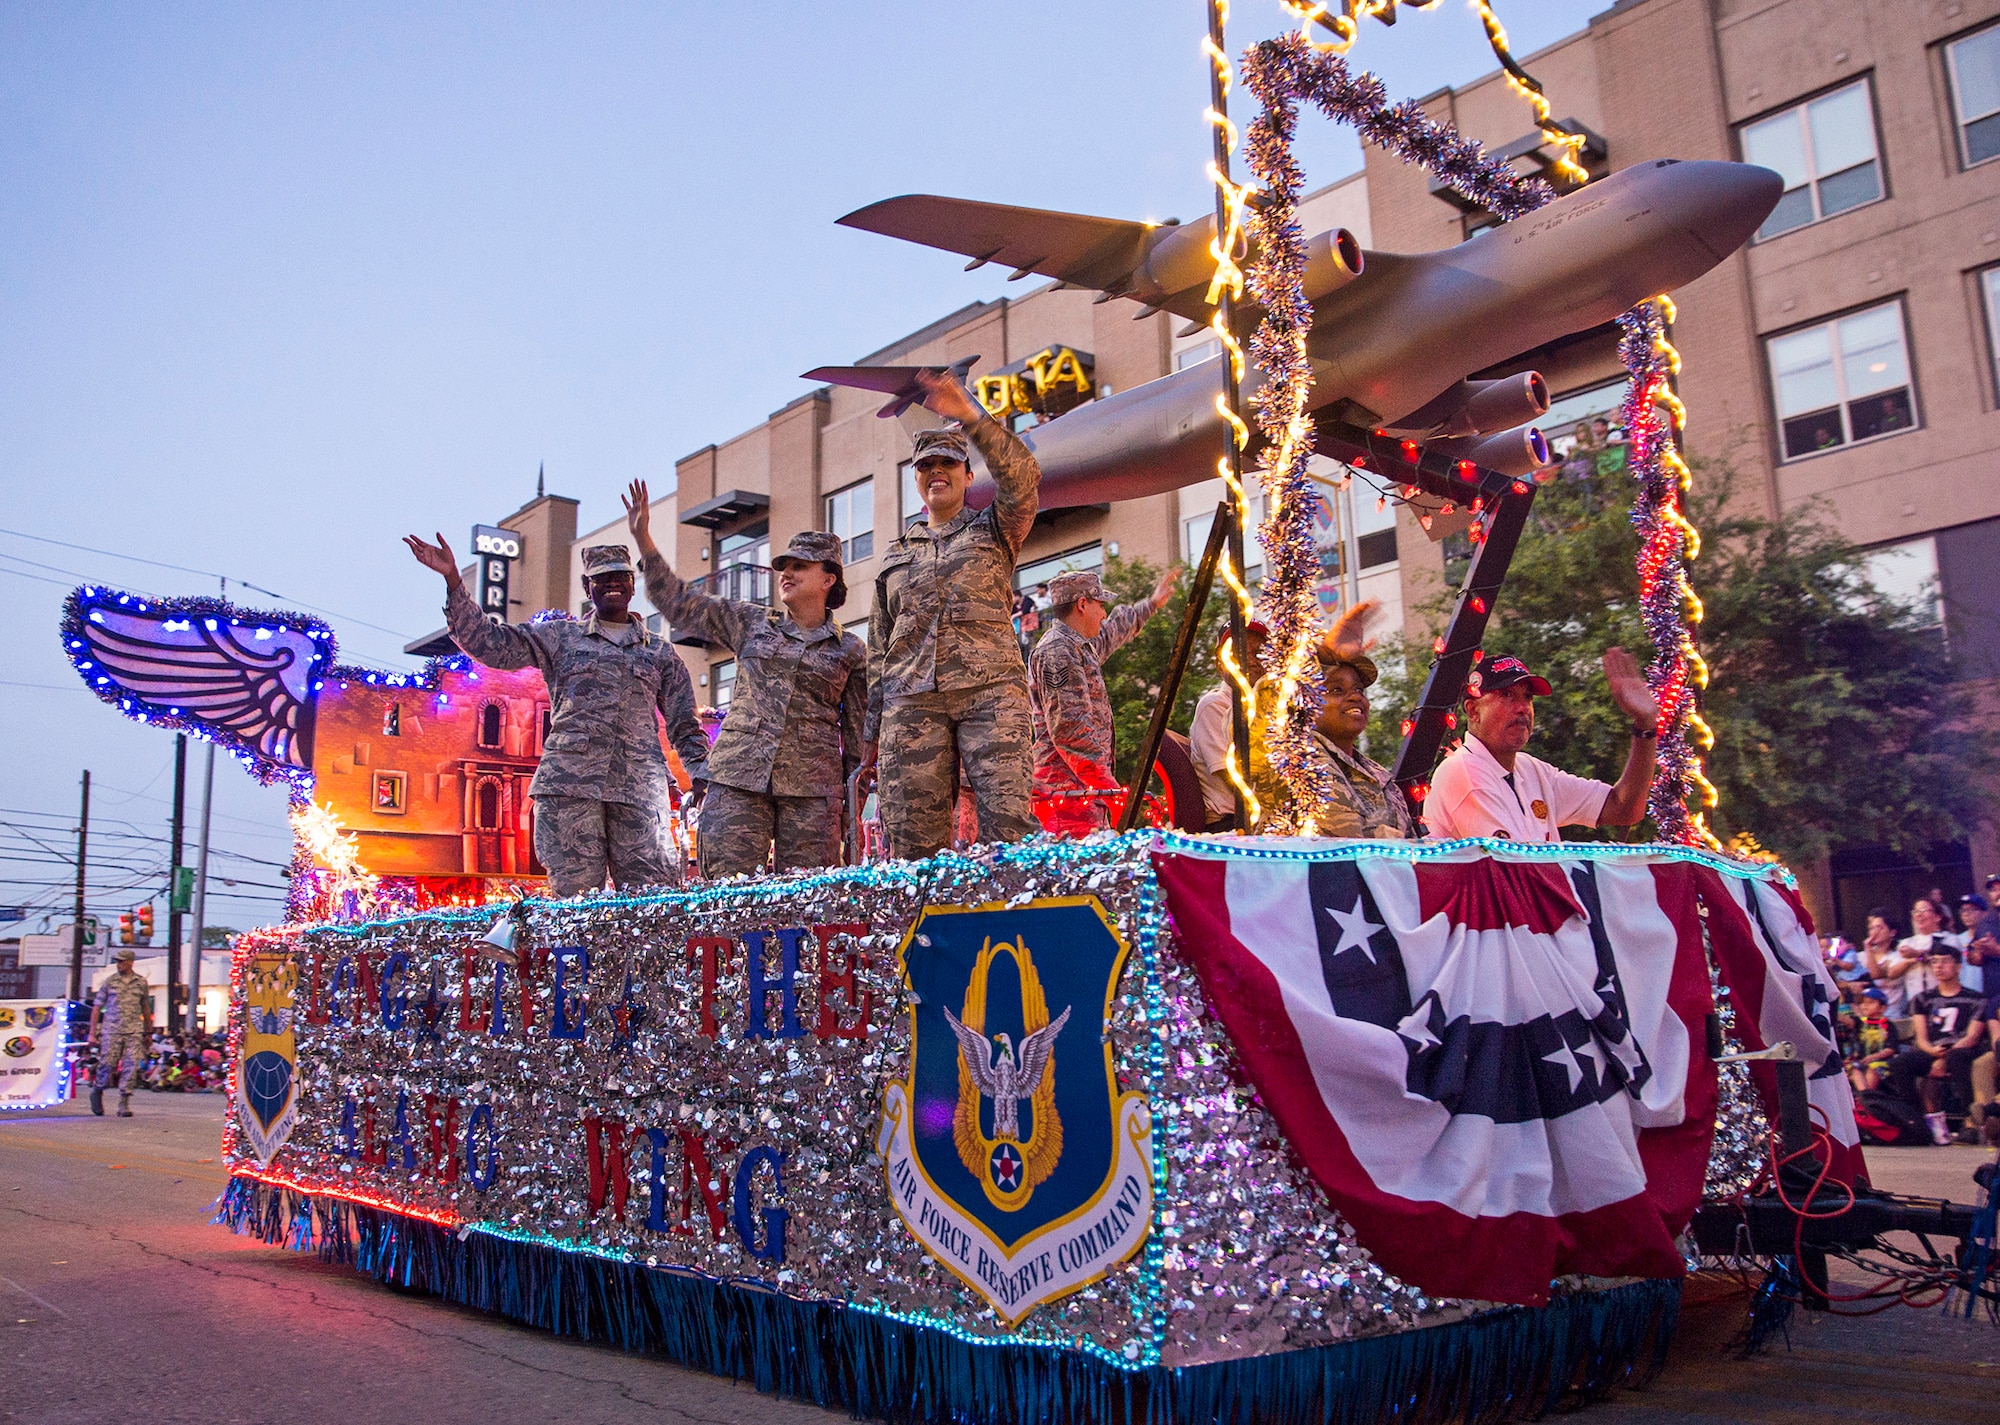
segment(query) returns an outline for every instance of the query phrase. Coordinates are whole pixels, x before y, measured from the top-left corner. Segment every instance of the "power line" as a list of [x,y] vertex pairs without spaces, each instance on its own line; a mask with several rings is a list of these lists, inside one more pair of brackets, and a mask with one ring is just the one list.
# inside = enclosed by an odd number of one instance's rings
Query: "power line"
[[221,580],[231,579],[241,587],[354,624],[409,641],[412,635],[289,597],[241,578],[139,556],[97,548],[0,527],[0,533],[35,542]]

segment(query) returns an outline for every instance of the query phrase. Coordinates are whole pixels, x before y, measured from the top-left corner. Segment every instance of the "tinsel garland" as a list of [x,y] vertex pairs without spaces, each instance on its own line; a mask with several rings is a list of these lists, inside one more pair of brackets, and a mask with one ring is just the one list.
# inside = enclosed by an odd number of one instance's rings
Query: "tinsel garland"
[[1255,418],[1272,452],[1261,477],[1268,508],[1259,536],[1266,553],[1261,602],[1270,633],[1268,663],[1280,677],[1277,721],[1268,734],[1267,753],[1293,798],[1292,810],[1274,809],[1299,831],[1311,830],[1310,809],[1332,801],[1331,768],[1312,752],[1312,726],[1324,701],[1324,687],[1314,649],[1319,607],[1315,586],[1320,572],[1313,537],[1314,494],[1307,472],[1315,444],[1306,410],[1313,380],[1306,351],[1313,313],[1302,288],[1307,242],[1296,212],[1305,177],[1292,152],[1299,102],[1310,102],[1330,118],[1353,126],[1361,137],[1420,167],[1504,219],[1530,212],[1555,196],[1548,183],[1521,178],[1451,126],[1431,120],[1413,99],[1390,105],[1381,81],[1369,73],[1352,74],[1339,55],[1292,32],[1249,49],[1243,76],[1262,106],[1247,130],[1245,146],[1250,169],[1262,190],[1249,227],[1256,254],[1246,280],[1264,313],[1250,348],[1264,378]]
[[[1672,307],[1664,297],[1621,315],[1620,356],[1631,378],[1621,412],[1627,440],[1627,458],[1636,486],[1631,519],[1640,539],[1638,566],[1642,620],[1655,650],[1646,677],[1659,705],[1658,765],[1647,803],[1660,840],[1720,849],[1701,808],[1714,805],[1715,790],[1702,773],[1698,745],[1712,745],[1713,738],[1698,712],[1698,689],[1707,683],[1707,669],[1693,643],[1692,624],[1699,620],[1701,606],[1690,585],[1686,567],[1699,551],[1699,535],[1682,510],[1682,496],[1692,476],[1678,452],[1677,433],[1683,411],[1670,386],[1679,362],[1666,333]],[[1691,813],[1685,802],[1692,791],[1699,807]]]
[[1546,1308],[1493,1310],[1452,1324],[1193,1366],[1127,1368],[1057,1347],[973,1342],[839,1302],[803,1300],[690,1272],[663,1270],[473,1229],[454,1229],[378,1208],[294,1192],[238,1177],[217,1201],[216,1221],[241,1234],[351,1266],[377,1280],[581,1340],[596,1341],[751,1383],[761,1390],[889,1421],[991,1422],[1024,1420],[1158,1425],[1247,1419],[1353,1425],[1383,1419],[1423,1422],[1544,1413],[1568,1397],[1591,1399],[1620,1384],[1639,1384],[1661,1364],[1678,1318],[1679,1282],[1651,1281],[1558,1297]]
[[[1280,716],[1268,743],[1269,756],[1300,809],[1325,804],[1331,773],[1310,751],[1312,725],[1323,702],[1323,685],[1312,649],[1318,614],[1308,463],[1313,437],[1306,413],[1312,380],[1305,347],[1313,316],[1302,287],[1307,242],[1296,213],[1305,178],[1292,153],[1299,103],[1307,102],[1506,221],[1533,211],[1557,196],[1549,183],[1520,177],[1450,125],[1429,119],[1414,99],[1391,105],[1379,78],[1350,72],[1340,55],[1293,32],[1254,46],[1244,55],[1244,79],[1263,106],[1245,134],[1248,163],[1261,189],[1249,226],[1256,253],[1247,274],[1248,286],[1265,313],[1250,346],[1264,377],[1256,419],[1274,453],[1262,477],[1269,512],[1260,535],[1267,554],[1262,604],[1271,633],[1267,662],[1280,671]],[[1661,704],[1659,765],[1648,802],[1662,841],[1715,846],[1699,812],[1689,814],[1683,802],[1691,789],[1706,805],[1714,802],[1692,741],[1707,739],[1691,691],[1706,679],[1688,627],[1700,612],[1684,571],[1699,542],[1679,507],[1687,473],[1674,444],[1681,411],[1667,384],[1679,362],[1666,340],[1659,302],[1642,305],[1619,319],[1627,334],[1620,350],[1631,378],[1623,410],[1638,491],[1633,517],[1643,539],[1639,571],[1647,628],[1656,650],[1647,677]]]

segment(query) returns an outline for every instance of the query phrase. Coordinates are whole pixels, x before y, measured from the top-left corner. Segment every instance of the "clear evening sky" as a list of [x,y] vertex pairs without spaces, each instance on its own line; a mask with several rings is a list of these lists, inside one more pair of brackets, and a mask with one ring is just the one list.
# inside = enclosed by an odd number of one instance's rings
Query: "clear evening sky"
[[[251,606],[326,610],[347,660],[408,669],[401,643],[441,624],[439,583],[408,556],[397,536],[441,529],[462,552],[468,525],[504,516],[532,495],[538,463],[589,529],[613,517],[626,480],[671,484],[675,458],[748,427],[805,390],[797,372],[858,357],[966,302],[1007,293],[1003,272],[962,273],[962,259],[835,227],[835,217],[881,197],[914,190],[1133,218],[1193,217],[1210,208],[1199,0],[890,4],[160,6],[13,2],[0,6],[0,584],[0,707],[10,740],[0,801],[0,904],[67,905],[72,868],[36,841],[71,850],[79,771],[94,771],[92,909],[112,916],[161,885],[172,743],[83,693],[55,635],[63,593],[84,580],[162,594],[215,592],[215,579],[112,556],[135,556],[222,575]],[[225,759],[216,768],[215,875],[209,921],[246,927],[276,917],[285,801]],[[1370,23],[1352,57],[1401,97],[1465,82],[1495,67],[1466,0],[1443,0],[1388,29]],[[1581,27],[1607,0],[1513,0],[1498,7],[1521,55]],[[1359,168],[1353,139],[1308,115],[1300,150],[1314,187]],[[1283,28],[1272,0],[1237,0],[1232,49]],[[190,823],[202,757],[190,752]]]

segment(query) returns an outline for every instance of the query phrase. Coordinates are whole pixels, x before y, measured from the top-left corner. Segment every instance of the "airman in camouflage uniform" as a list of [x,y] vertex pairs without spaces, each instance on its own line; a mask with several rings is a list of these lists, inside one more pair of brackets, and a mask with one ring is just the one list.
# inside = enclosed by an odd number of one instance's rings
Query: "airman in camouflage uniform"
[[[1405,796],[1388,771],[1358,750],[1358,738],[1367,726],[1369,703],[1365,690],[1377,680],[1378,669],[1360,641],[1360,626],[1374,606],[1373,601],[1355,606],[1321,642],[1318,655],[1327,695],[1312,735],[1312,754],[1325,764],[1329,797],[1309,810],[1316,836],[1379,839],[1416,839],[1418,833]],[[1292,803],[1291,791],[1271,762],[1268,743],[1279,691],[1279,677],[1267,674],[1258,684],[1251,733],[1251,780],[1264,814],[1260,829],[1274,825],[1280,816],[1295,830],[1307,819]]]
[[1058,834],[1081,835],[1109,825],[1107,806],[1103,799],[1063,795],[1089,790],[1118,790],[1113,771],[1114,740],[1113,711],[1102,672],[1103,661],[1137,634],[1144,622],[1168,602],[1176,575],[1170,570],[1148,598],[1109,610],[1110,594],[1095,572],[1066,573],[1049,582],[1051,620],[1028,659],[1034,726],[1034,790],[1043,827]]
[[736,653],[738,671],[729,709],[707,763],[709,787],[701,809],[699,848],[702,873],[708,877],[756,873],[773,857],[779,871],[842,863],[842,811],[846,779],[860,762],[867,703],[867,655],[864,645],[829,616],[846,601],[840,538],[812,530],[795,535],[786,551],[771,561],[783,609],[715,596],[692,587],[671,569],[646,529],[646,489],[637,481],[627,503],[649,598],[677,632],[697,635]]
[[592,616],[507,625],[487,620],[467,593],[442,535],[434,547],[411,535],[406,541],[420,560],[441,574],[447,585],[446,619],[454,642],[473,659],[498,670],[536,666],[548,688],[553,716],[530,792],[534,805],[534,845],[555,896],[568,897],[603,888],[607,873],[620,889],[679,880],[664,833],[671,774],[660,745],[656,712],[664,716],[670,741],[697,788],[706,774],[707,742],[696,719],[691,678],[676,652],[629,612],[635,574],[625,545],[593,546],[581,551]]
[[148,1057],[151,1028],[151,991],[149,983],[133,969],[137,953],[129,948],[118,951],[115,957],[116,969],[94,995],[89,1036],[99,1047],[98,1065],[89,1097],[93,1114],[103,1115],[103,1092],[115,1075],[121,1093],[117,1116],[132,1116],[129,1099],[137,1075]]
[[[980,408],[955,378],[919,376],[930,410],[963,423],[963,429],[926,430],[917,436],[913,462],[931,520],[912,524],[881,558],[871,611],[869,714],[865,734],[872,745],[880,737],[880,805],[893,854],[904,858],[927,857],[952,842],[955,770],[961,759],[973,791],[980,836],[992,841],[1017,841],[1037,830],[1031,799],[1032,720],[1024,669],[1012,622],[1015,560],[1036,516],[1040,469],[1031,452],[1015,435]],[[998,490],[990,507],[976,510],[962,502],[970,484],[967,437],[979,449]]]

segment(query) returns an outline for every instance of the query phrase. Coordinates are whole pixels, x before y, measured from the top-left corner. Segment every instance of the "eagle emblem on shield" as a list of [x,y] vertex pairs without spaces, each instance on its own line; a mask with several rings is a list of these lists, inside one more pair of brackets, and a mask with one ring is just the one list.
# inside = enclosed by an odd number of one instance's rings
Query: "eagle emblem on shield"
[[913,1015],[909,1079],[887,1087],[879,1143],[896,1212],[932,1255],[988,1298],[1004,1321],[1017,1321],[1035,1307],[1101,1278],[1136,1251],[1151,1225],[1150,1106],[1143,1095],[1119,1091],[1107,1028],[1126,946],[1095,896],[969,907],[927,906],[900,951]]

